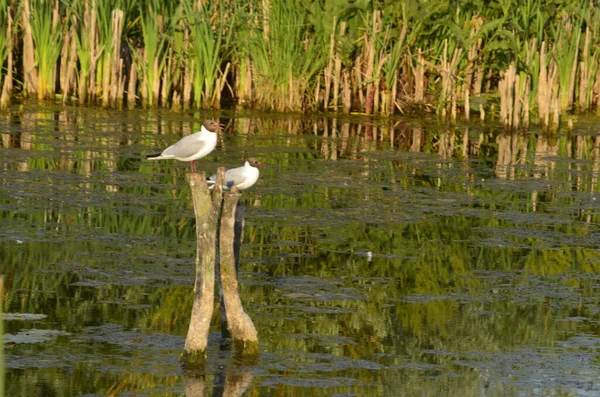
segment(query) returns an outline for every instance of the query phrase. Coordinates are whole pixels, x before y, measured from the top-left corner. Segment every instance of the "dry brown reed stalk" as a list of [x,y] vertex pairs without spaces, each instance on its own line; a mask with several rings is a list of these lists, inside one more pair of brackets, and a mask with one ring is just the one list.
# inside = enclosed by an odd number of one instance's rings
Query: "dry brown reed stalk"
[[138,77],[137,74],[138,65],[136,60],[132,57],[130,70],[129,71],[129,78],[127,88],[127,105],[129,109],[135,108],[136,103],[136,89]]
[[235,95],[237,98],[237,102],[238,106],[245,107],[250,106],[252,102],[252,75],[251,60],[247,53],[241,56],[236,65],[233,73],[236,77],[235,81],[236,81]]
[[469,85],[464,83],[463,87],[464,87],[463,91],[464,109],[464,116],[466,120],[470,120],[470,102]]
[[574,54],[571,67],[571,71],[569,80],[568,89],[566,93],[567,97],[567,107],[562,110],[573,109],[573,103],[575,96],[575,90],[576,80],[578,68],[577,68],[579,56],[579,44],[581,35],[579,31],[577,34],[577,43],[575,46],[575,56]]
[[398,71],[396,70],[394,74],[393,82],[389,101],[389,110],[388,114],[391,115],[393,114],[396,108],[403,114],[402,107],[397,100],[398,92],[398,83],[399,85]]
[[521,81],[521,85],[519,93],[520,102],[522,105],[522,111],[521,109],[523,128],[528,130],[530,123],[530,103],[529,99],[531,92],[531,76],[527,74],[522,74],[523,79]]
[[[463,95],[464,103],[464,109],[465,117],[468,121],[470,117],[470,93],[472,89],[475,96],[479,96],[481,92],[481,78],[480,73],[483,74],[483,69],[477,60],[483,43],[481,37],[470,45],[467,54],[467,63],[465,75],[465,86]],[[471,39],[475,38],[481,28],[484,21],[479,15],[472,18],[472,22],[473,28],[471,29],[470,36]],[[482,105],[480,105],[480,116],[481,114]]]
[[521,107],[522,101],[520,95],[521,91],[520,88],[523,83],[520,75],[516,73],[516,65],[517,64],[513,63],[514,73],[515,73],[513,85],[514,84],[512,91],[513,95],[513,104],[512,109],[511,122],[510,126],[513,128],[518,129],[521,122]]
[[554,61],[551,65],[551,80],[552,84],[551,89],[551,101],[550,114],[552,117],[550,122],[547,126],[549,130],[555,131],[560,123],[561,108],[560,103],[560,85],[558,77],[558,67]]
[[[336,50],[335,59],[335,74],[333,78],[333,110],[337,112],[339,103],[340,86],[342,86],[342,106],[345,113],[349,113],[351,110],[351,100],[348,99],[351,97],[351,90],[349,86],[349,77],[347,69],[344,71],[344,75],[342,78],[342,62],[340,54]],[[341,21],[339,28],[339,37],[341,38],[345,35],[346,27],[346,21]],[[342,79],[344,80],[342,85]],[[327,96],[326,100],[328,100]]]
[[375,112],[385,114],[384,108],[386,107],[386,98],[382,98],[381,83],[382,85],[381,72],[384,64],[386,60],[386,56],[381,53],[379,58],[379,62],[376,69],[375,73],[374,82],[373,81],[374,86],[371,90],[373,97],[373,105],[371,113]]
[[516,65],[514,61],[503,74],[498,86],[498,89],[500,97],[500,122],[506,126],[511,127],[513,123],[512,117],[513,115],[513,108],[515,103],[514,98],[514,91],[516,75]]
[[375,68],[376,42],[376,37],[380,30],[381,22],[381,10],[373,10],[371,32],[365,33],[363,40],[364,40],[364,47],[366,52],[365,56],[366,66],[364,74],[367,80],[366,87],[366,99],[360,103],[363,105],[364,112],[369,114],[373,113],[375,93],[375,83],[374,81],[376,78],[374,74]]
[[518,129],[522,124],[525,129],[529,127],[529,99],[531,80],[529,76],[523,72],[517,75],[517,64],[514,60],[505,72],[502,79],[499,83],[498,89],[500,96],[500,120],[506,127]]
[[114,9],[111,14],[111,31],[112,33],[110,53],[104,66],[103,77],[102,106],[113,106],[117,104],[117,95],[119,91],[119,85],[123,80],[121,76],[121,71],[119,67],[121,44],[121,39],[123,27],[123,10]]
[[[177,81],[178,77],[178,71],[175,64],[175,58],[173,52],[173,48],[169,46],[167,49],[165,64],[162,70],[162,76],[158,77],[160,91],[159,98],[159,103],[163,106],[167,106],[169,99],[169,84],[166,83],[169,81]],[[162,84],[159,83],[162,81]]]
[[[63,37],[62,40],[62,47],[60,53],[59,60],[59,67],[58,76],[59,84],[59,88],[64,94],[65,87],[68,83],[65,81],[67,72],[66,71],[69,63],[71,34],[72,34],[72,29],[69,29]],[[64,104],[64,97],[63,102]]]
[[549,125],[549,119],[551,100],[550,102],[551,86],[551,80],[549,80],[548,71],[548,63],[546,59],[546,42],[544,41],[541,46],[539,56],[539,70],[538,85],[537,100],[539,119],[541,124],[545,126]]
[[416,66],[412,67],[412,61],[411,65],[414,77],[414,95],[413,99],[415,103],[420,103],[421,105],[424,101],[425,83],[425,60],[423,56],[421,48],[417,49],[417,62]]
[[456,88],[452,91],[451,100],[451,118],[453,121],[457,119],[457,98],[459,94],[462,90],[461,91],[461,86],[456,86]]
[[314,95],[313,100],[314,104],[312,105],[308,104],[312,110],[316,110],[319,109],[320,97],[320,92],[321,86],[320,88],[321,82],[321,74],[317,75],[317,79],[314,90]]
[[21,27],[23,30],[23,53],[22,57],[23,67],[23,80],[24,90],[27,95],[33,95],[37,94],[37,88],[38,76],[35,62],[33,37],[30,23],[31,19],[30,0],[25,0],[22,4],[23,7],[21,15]]
[[590,53],[591,31],[589,26],[586,26],[586,32],[584,42],[584,46],[579,65],[579,82],[578,105],[580,111],[584,111],[588,109],[588,95],[590,83],[591,72],[587,66],[592,64],[590,57]]
[[[364,84],[363,77],[363,66],[364,58],[365,54],[363,53],[359,54],[354,62],[355,65],[352,69],[350,77],[351,88],[352,96],[353,101],[358,103],[363,110],[365,101],[364,92],[362,88]],[[354,79],[352,82],[352,77]]]
[[97,26],[96,23],[96,5],[95,0],[90,2],[84,2],[82,20],[78,20],[76,15],[73,16],[72,28],[80,30],[80,36],[77,43],[79,50],[78,54],[80,66],[80,70],[78,71],[77,88],[79,103],[83,105],[91,100],[95,90],[95,75],[96,65],[98,57],[96,49]]
[[456,119],[456,111],[454,110],[456,106],[456,74],[458,62],[462,52],[462,49],[455,47],[451,59],[448,58],[448,40],[445,38],[443,54],[440,66],[438,68],[442,82],[441,85],[441,94],[439,100],[438,108],[441,109],[441,116],[445,118],[449,110],[452,112],[452,118]]
[[[190,63],[190,61],[184,63],[183,82],[182,93],[182,101],[183,109],[188,109],[191,107],[191,103],[193,83],[193,77],[194,69],[193,71],[194,62],[192,59]],[[185,23],[183,29],[184,29],[183,48],[188,48],[190,44],[190,37],[189,26]]]
[[352,92],[350,84],[350,74],[348,70],[344,70],[342,73],[343,86],[342,93],[342,104],[344,113],[350,113],[352,106]]
[[69,45],[67,52],[68,55],[66,63],[67,63],[65,72],[64,73],[64,80],[62,84],[63,104],[66,103],[72,90],[73,90],[77,83],[75,78],[77,71],[77,44],[75,38],[76,33],[74,26],[66,37],[68,37]]
[[336,59],[335,48],[336,40],[335,40],[337,25],[337,17],[334,15],[332,25],[332,32],[330,36],[329,47],[329,53],[327,65],[325,69],[324,76],[324,91],[323,108],[328,109],[329,105],[329,101],[332,79],[333,81],[333,70]]
[[7,71],[3,81],[2,90],[0,96],[0,109],[5,109],[7,108],[11,98],[13,89],[13,62],[12,43],[13,45],[12,28],[13,20],[11,14],[11,7],[8,7],[6,15],[6,36],[7,44],[6,42],[7,60]]

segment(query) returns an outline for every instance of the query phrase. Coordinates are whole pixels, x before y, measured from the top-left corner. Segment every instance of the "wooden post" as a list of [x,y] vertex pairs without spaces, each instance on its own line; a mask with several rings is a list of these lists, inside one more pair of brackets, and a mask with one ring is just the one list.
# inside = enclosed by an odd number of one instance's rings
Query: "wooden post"
[[230,192],[224,193],[223,205],[220,226],[220,241],[219,245],[220,255],[220,274],[223,292],[223,298],[228,327],[234,342],[235,354],[239,357],[254,357],[258,355],[258,342],[256,329],[251,319],[244,311],[238,291],[238,283],[235,263],[234,242],[234,231],[236,208],[241,195],[235,185]]
[[185,366],[192,367],[200,367],[204,364],[210,324],[213,312],[214,298],[216,241],[218,223],[222,202],[222,188],[224,173],[224,168],[222,167],[218,170],[216,183],[211,195],[204,173],[190,173],[186,176],[191,189],[196,221],[197,249],[196,262],[196,275],[194,289],[194,299],[188,332],[183,353],[181,358]]

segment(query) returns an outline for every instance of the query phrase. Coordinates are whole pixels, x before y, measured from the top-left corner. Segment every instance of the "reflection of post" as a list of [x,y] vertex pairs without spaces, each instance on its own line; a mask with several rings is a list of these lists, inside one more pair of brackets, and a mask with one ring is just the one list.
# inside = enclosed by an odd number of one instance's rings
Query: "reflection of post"
[[220,238],[220,274],[223,291],[223,297],[227,319],[228,328],[234,341],[235,350],[236,356],[249,357],[258,355],[258,350],[257,331],[251,319],[245,312],[242,306],[238,291],[238,284],[235,265],[234,242],[234,230],[236,206],[241,195],[235,185],[230,192],[224,193],[223,207],[221,219]]
[[185,373],[184,377],[185,397],[204,397],[206,388],[205,385],[205,380],[203,375],[199,374]]
[[210,324],[213,312],[214,294],[215,254],[216,249],[215,245],[218,221],[222,203],[222,188],[224,173],[224,168],[219,168],[215,185],[211,196],[204,173],[191,173],[186,175],[191,189],[196,221],[197,249],[196,264],[196,275],[194,289],[194,299],[189,327],[182,358],[186,365],[196,366],[204,364]]
[[197,372],[188,371],[184,372],[185,397],[203,397],[208,394],[213,396],[232,397],[242,396],[247,390],[251,384],[253,379],[252,371],[254,367],[243,364],[238,361],[232,363],[224,366],[217,366],[216,371],[214,384],[212,389],[212,393],[207,393],[207,389],[204,375]]

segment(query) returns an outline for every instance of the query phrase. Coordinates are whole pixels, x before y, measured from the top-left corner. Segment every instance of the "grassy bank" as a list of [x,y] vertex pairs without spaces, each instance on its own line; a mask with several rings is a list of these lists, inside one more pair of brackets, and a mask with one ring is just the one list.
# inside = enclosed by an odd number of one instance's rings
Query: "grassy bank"
[[600,15],[593,1],[505,0],[489,3],[482,0],[460,1],[344,1],[230,0],[226,1],[108,0],[0,0],[0,63],[2,67],[0,106],[5,107],[14,98],[21,96],[114,107],[157,106],[178,109],[216,107],[232,105],[276,111],[337,111],[387,115],[413,111],[432,111],[445,118],[498,117],[508,127],[527,127],[531,121],[552,128],[566,112],[597,110],[600,99],[600,73],[598,69],[600,34]]

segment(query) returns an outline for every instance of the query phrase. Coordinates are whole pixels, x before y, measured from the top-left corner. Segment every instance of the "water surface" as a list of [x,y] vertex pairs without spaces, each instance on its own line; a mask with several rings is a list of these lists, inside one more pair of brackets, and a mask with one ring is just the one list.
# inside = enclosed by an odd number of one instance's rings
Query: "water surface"
[[[0,158],[0,272],[5,275],[5,327],[7,396],[139,395],[148,396],[234,395],[229,387],[232,382],[249,395],[430,396],[599,395],[600,251],[598,172],[600,168],[600,137],[593,120],[581,119],[574,132],[548,136],[534,130],[526,133],[507,132],[490,124],[448,127],[432,121],[407,119],[382,120],[357,117],[296,116],[103,110],[26,105],[2,115]],[[215,152],[198,163],[198,168],[212,174],[219,165],[238,166],[250,155],[268,164],[257,185],[242,194],[247,207],[240,274],[242,301],[258,330],[261,354],[257,363],[240,363],[233,360],[215,317],[204,379],[185,373],[177,361],[184,344],[191,307],[195,244],[195,229],[185,163],[144,161],[143,157],[194,131],[209,116],[229,124]]]

